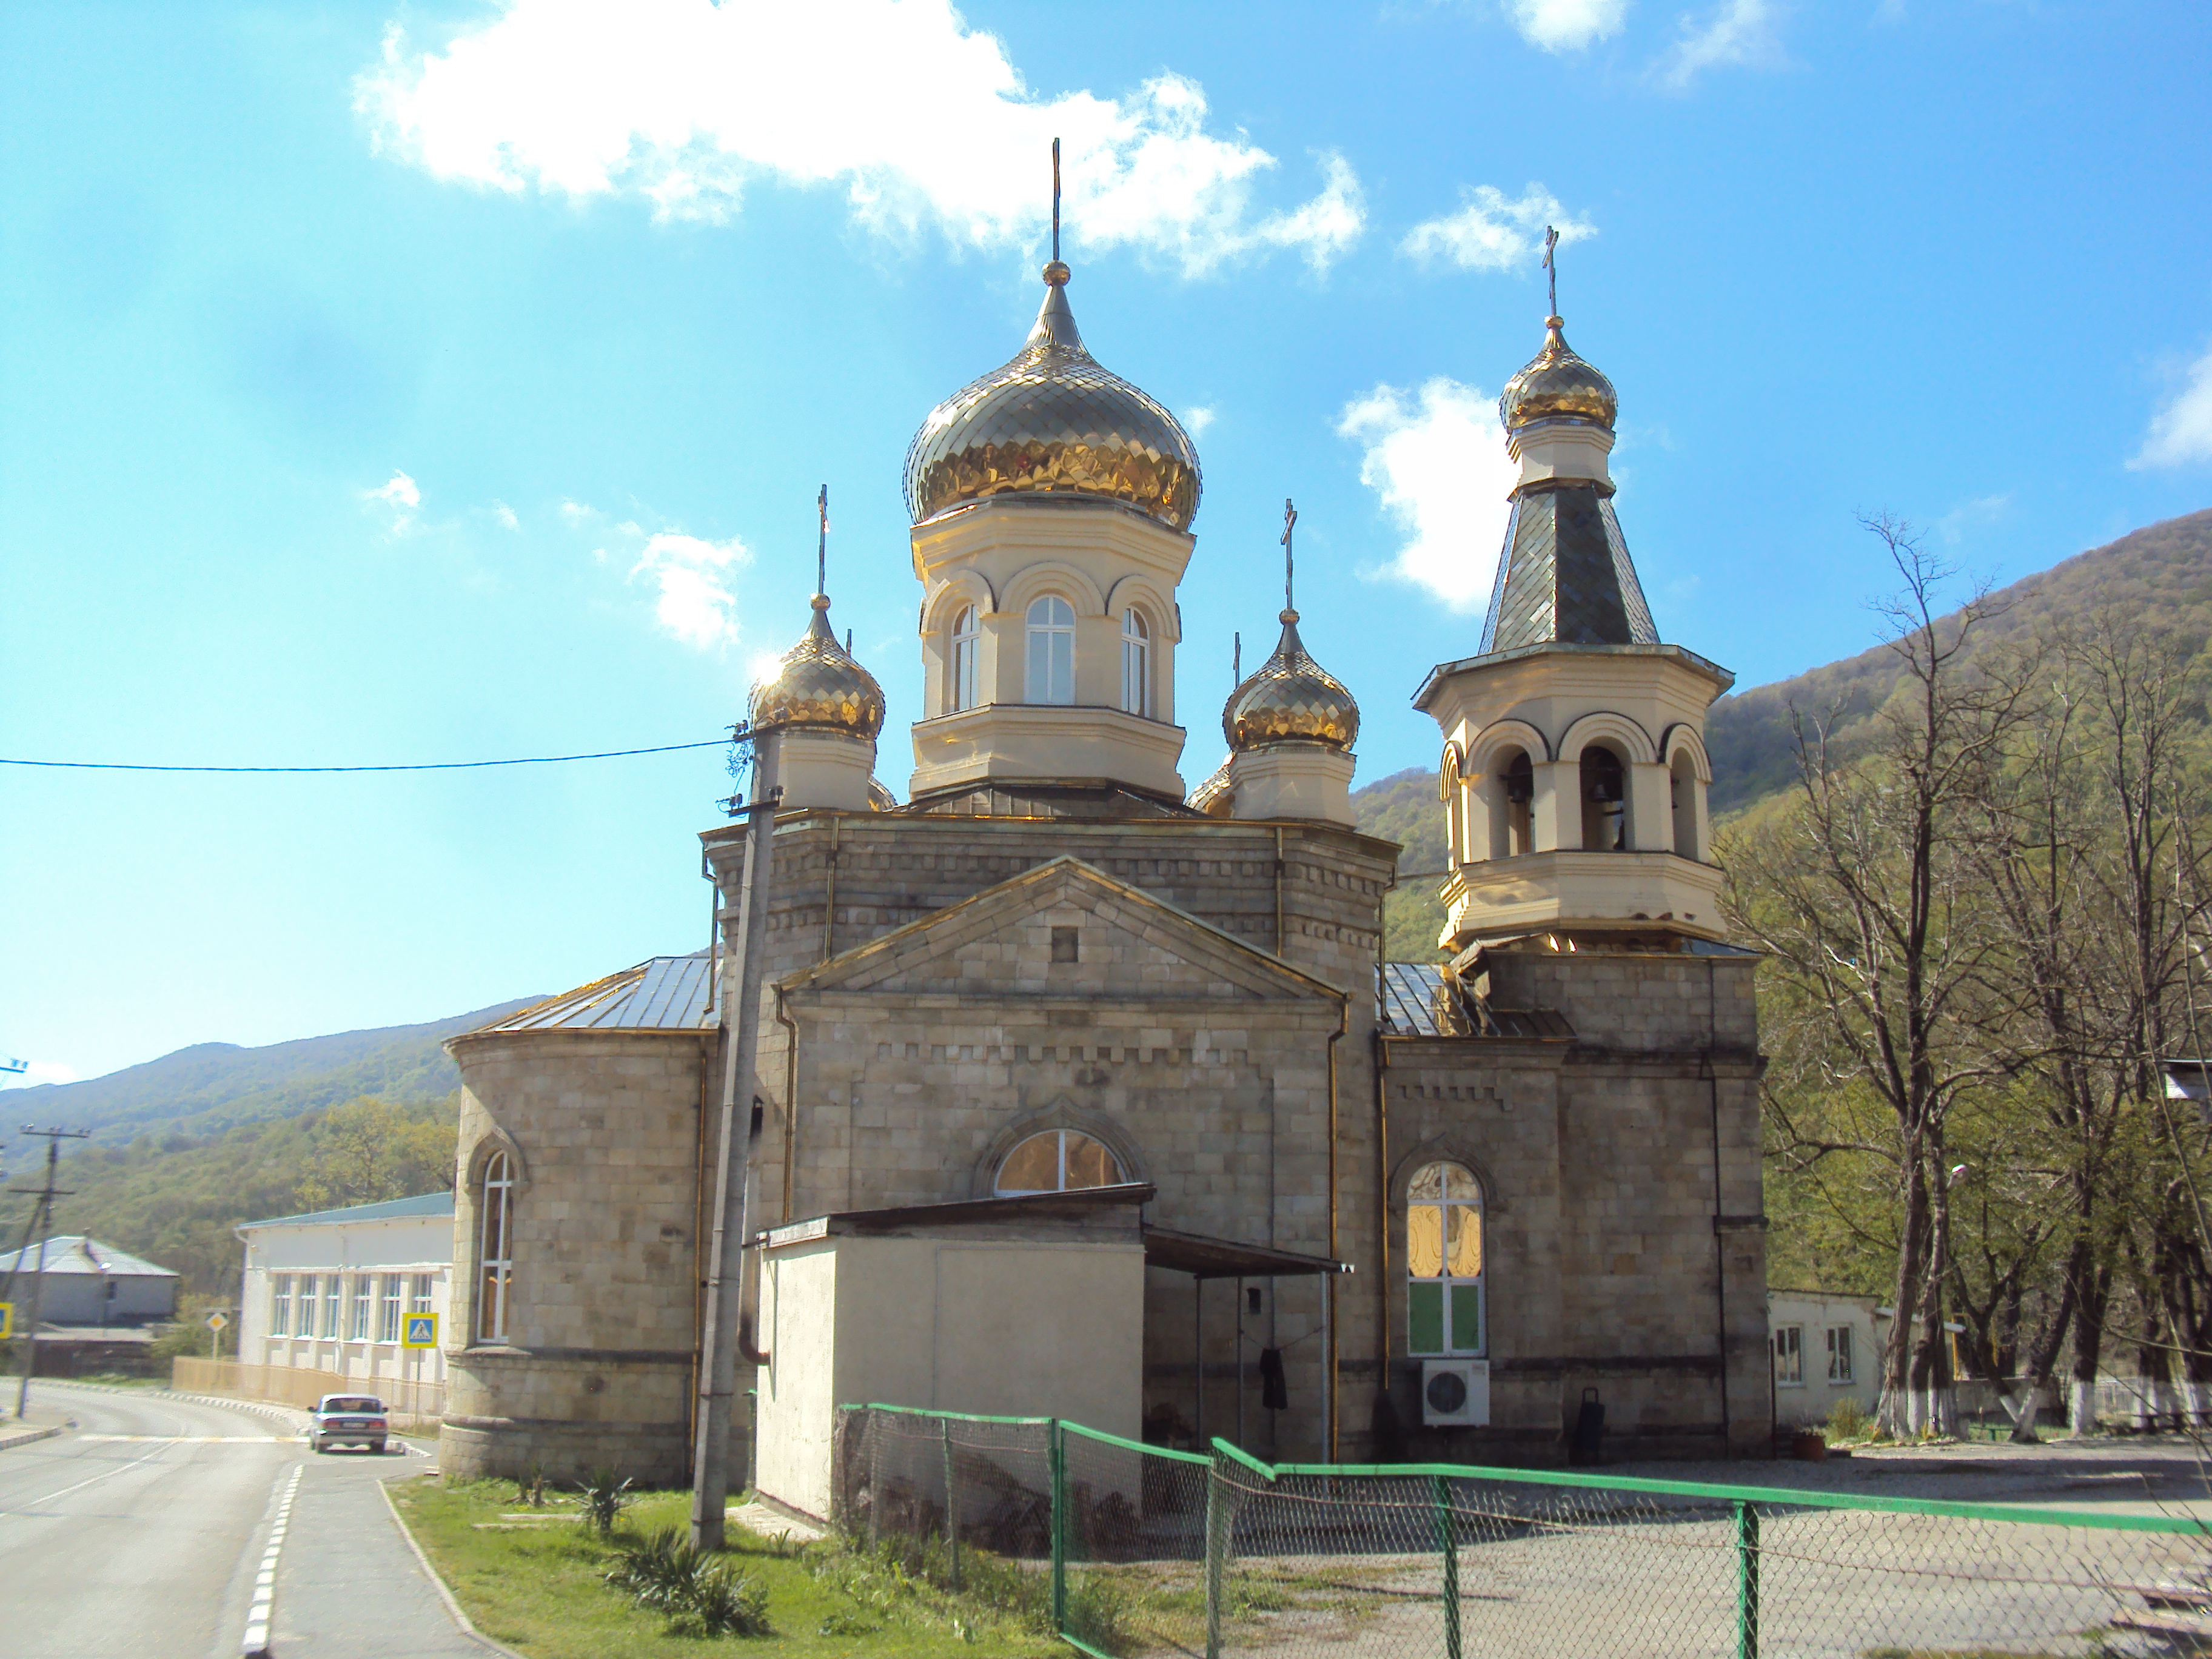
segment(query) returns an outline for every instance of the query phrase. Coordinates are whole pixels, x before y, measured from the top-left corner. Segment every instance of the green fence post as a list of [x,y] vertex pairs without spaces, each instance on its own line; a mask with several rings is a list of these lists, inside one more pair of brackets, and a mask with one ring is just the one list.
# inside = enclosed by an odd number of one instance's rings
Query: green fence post
[[1741,1500],[1735,1504],[1739,1560],[1738,1659],[1758,1659],[1759,1632],[1759,1519],[1755,1504]]
[[960,1589],[959,1526],[952,1443],[949,1419],[940,1418],[940,1423],[945,1496],[945,1534],[950,1553],[950,1572],[951,1587],[956,1592]]
[[1462,1626],[1460,1591],[1456,1558],[1455,1531],[1449,1487],[1445,1476],[1431,1476],[1437,1536],[1443,1567],[1443,1601],[1446,1659],[1462,1659]]
[[1218,1454],[1208,1464],[1205,1520],[1206,1554],[1205,1604],[1206,1607],[1205,1659],[1219,1659],[1221,1640],[1222,1595],[1227,1531],[1225,1522],[1228,1508],[1221,1476],[1220,1460]]
[[1066,1571],[1067,1516],[1064,1431],[1059,1419],[1049,1421],[1051,1589],[1051,1612],[1054,1633],[1065,1634],[1066,1631]]

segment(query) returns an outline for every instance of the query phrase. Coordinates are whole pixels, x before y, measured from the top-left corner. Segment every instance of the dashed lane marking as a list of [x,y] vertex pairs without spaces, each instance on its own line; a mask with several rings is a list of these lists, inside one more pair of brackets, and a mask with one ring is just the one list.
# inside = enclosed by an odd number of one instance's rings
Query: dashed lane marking
[[26,1513],[29,1510],[130,1470],[161,1456],[159,1448],[141,1457],[62,1489],[27,1500],[24,1508],[11,1510],[0,1510],[0,1515]]
[[264,1659],[269,1650],[275,1579],[294,1499],[305,1465],[295,1465],[276,1490],[276,1504],[270,1533],[257,1577],[240,1650],[246,1659]]
[[299,1443],[307,1437],[301,1435],[183,1435],[169,1436],[139,1434],[94,1433],[77,1436],[80,1440],[87,1442],[149,1443]]

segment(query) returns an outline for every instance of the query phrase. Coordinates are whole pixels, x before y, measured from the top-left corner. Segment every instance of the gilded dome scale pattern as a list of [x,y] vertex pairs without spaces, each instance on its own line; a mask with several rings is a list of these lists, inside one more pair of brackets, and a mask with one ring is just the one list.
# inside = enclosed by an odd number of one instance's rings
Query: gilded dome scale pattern
[[1563,337],[1563,319],[1553,314],[1546,319],[1547,337],[1537,356],[1507,381],[1499,400],[1500,420],[1508,431],[1546,418],[1567,417],[1589,421],[1611,430],[1618,415],[1618,396],[1609,379],[1571,349]]
[[782,655],[774,673],[755,687],[750,702],[751,723],[756,730],[798,728],[831,731],[873,741],[884,724],[885,703],[879,683],[841,646],[827,620],[830,600],[818,593],[811,600],[813,614],[803,638]]
[[1231,694],[1223,713],[1224,732],[1232,752],[1242,752],[1278,742],[1310,742],[1340,750],[1351,750],[1359,730],[1359,711],[1350,691],[1316,662],[1304,648],[1297,629],[1298,612],[1287,609],[1279,614],[1284,630],[1273,654]]
[[1154,398],[1098,364],[1085,346],[1066,298],[1066,267],[1056,261],[1044,269],[1048,293],[1024,348],[1012,360],[955,393],[932,411],[910,445],[906,465],[906,498],[912,520],[919,523],[961,503],[1008,495],[1061,493],[1121,501],[1177,530],[1188,530],[1197,510],[1202,479],[1195,447],[1174,416]]

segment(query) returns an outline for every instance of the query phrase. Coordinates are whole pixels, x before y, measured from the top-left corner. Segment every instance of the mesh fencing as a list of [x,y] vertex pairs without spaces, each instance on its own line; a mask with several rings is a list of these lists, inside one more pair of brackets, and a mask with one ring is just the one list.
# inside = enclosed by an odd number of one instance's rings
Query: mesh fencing
[[933,1581],[1024,1612],[1078,1650],[1109,1659],[1154,1656],[1542,1656],[1544,1659],[1993,1659],[2212,1651],[2212,1524],[2183,1514],[2098,1515],[1456,1466],[1266,1466],[1218,1440],[1212,1457],[1152,1447],[1053,1419],[973,1419],[872,1406],[841,1413],[837,1522],[849,1538],[898,1552]]

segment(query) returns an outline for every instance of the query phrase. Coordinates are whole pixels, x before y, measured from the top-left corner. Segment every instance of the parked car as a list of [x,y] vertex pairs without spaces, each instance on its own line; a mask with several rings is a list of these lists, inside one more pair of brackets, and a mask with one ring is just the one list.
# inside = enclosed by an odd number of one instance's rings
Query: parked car
[[384,1401],[372,1395],[333,1395],[322,1397],[315,1410],[312,1446],[319,1454],[338,1445],[362,1446],[377,1454],[385,1452],[388,1432],[388,1415]]

